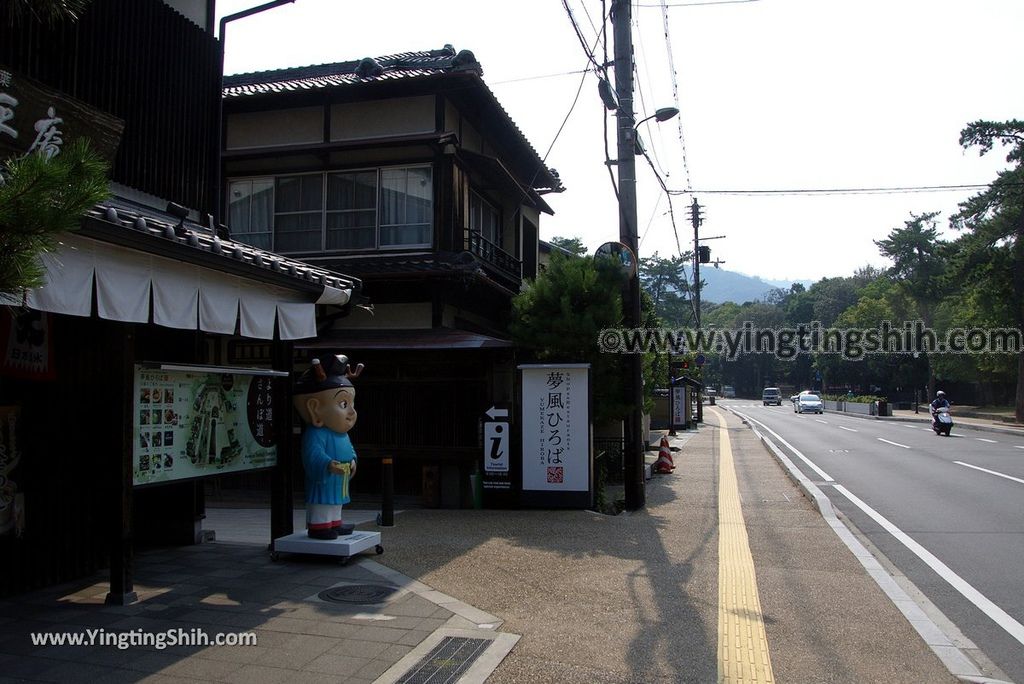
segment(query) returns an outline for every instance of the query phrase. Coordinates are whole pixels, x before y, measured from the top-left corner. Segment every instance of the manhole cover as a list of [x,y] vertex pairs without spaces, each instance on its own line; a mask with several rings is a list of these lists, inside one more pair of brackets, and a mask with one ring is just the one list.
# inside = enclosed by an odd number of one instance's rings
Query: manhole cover
[[393,594],[398,591],[397,587],[382,585],[343,585],[324,590],[317,595],[320,599],[330,602],[352,604],[372,604],[383,603]]
[[457,681],[460,677],[486,649],[491,644],[491,640],[459,637],[445,637],[439,644],[419,661],[396,683],[399,684],[444,684]]

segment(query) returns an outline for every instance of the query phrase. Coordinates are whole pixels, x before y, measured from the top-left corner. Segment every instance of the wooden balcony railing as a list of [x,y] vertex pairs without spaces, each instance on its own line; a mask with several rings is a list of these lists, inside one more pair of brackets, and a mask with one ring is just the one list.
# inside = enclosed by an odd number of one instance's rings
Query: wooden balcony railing
[[478,257],[485,263],[495,268],[504,275],[513,279],[517,282],[522,278],[522,262],[502,249],[497,245],[483,237],[480,233],[473,231],[467,231],[466,249]]

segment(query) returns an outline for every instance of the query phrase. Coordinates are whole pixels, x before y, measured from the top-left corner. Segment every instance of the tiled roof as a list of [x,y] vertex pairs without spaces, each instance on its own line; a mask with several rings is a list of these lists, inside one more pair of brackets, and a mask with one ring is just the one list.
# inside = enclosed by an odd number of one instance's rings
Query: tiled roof
[[534,175],[532,186],[537,189],[560,192],[564,189],[557,173],[547,167],[536,151],[482,79],[483,69],[470,50],[456,51],[450,44],[441,49],[404,53],[374,58],[240,74],[225,76],[223,83],[223,97],[230,100],[254,96],[294,93],[350,87],[359,85],[457,76],[472,78],[474,89],[486,104],[493,108],[494,115],[505,122],[516,144],[529,153],[531,168],[538,168],[542,171]]
[[457,54],[450,45],[438,50],[404,53],[374,58],[232,75],[224,77],[224,96],[228,98],[269,93],[309,90],[369,82],[416,78],[430,75],[470,71],[482,77],[482,68],[470,51],[465,50]]
[[126,238],[139,243],[152,253],[159,253],[174,250],[180,255],[188,255],[196,259],[210,259],[222,261],[226,270],[245,270],[258,279],[261,271],[273,279],[293,280],[297,286],[327,286],[339,289],[361,289],[361,283],[358,279],[229,239],[220,238],[206,227],[188,220],[182,222],[170,214],[120,198],[114,197],[92,208],[86,215],[83,230],[86,235],[96,229],[102,230],[105,236],[124,243]]

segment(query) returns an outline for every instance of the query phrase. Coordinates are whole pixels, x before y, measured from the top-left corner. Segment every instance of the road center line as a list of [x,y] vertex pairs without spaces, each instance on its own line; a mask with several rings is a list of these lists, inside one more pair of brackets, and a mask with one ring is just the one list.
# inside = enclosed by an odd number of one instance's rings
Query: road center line
[[835,485],[834,489],[842,494],[922,560],[954,588],[1021,644],[1024,644],[1024,626],[977,590],[965,580],[959,576],[930,552],[884,517],[841,485]]
[[911,447],[878,437],[878,440],[889,444],[906,449],[910,449]]
[[821,477],[825,482],[835,482],[833,478],[811,461],[803,454],[786,440],[763,423],[751,417],[735,412],[743,419],[748,420],[762,427],[769,433],[775,437],[794,454],[803,461]]
[[718,421],[720,429],[719,468],[719,579],[718,644],[718,681],[723,683],[774,682],[774,678],[756,579],[756,575],[740,500],[730,438],[725,417],[719,411],[711,409]]
[[842,426],[836,426],[840,428],[838,429],[841,429],[852,432],[858,432],[858,430]]
[[985,438],[974,438],[978,441],[980,441],[988,443],[994,443],[992,444],[999,443],[995,440],[993,440]]
[[1023,484],[1024,484],[1024,479],[1018,478],[995,471],[959,461],[954,461],[956,464],[984,472],[1010,480]]

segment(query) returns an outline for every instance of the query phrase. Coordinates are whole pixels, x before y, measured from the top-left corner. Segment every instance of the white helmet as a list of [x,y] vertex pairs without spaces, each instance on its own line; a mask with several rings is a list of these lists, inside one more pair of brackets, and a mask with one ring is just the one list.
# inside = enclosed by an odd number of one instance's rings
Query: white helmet
[[939,397],[943,397],[945,396],[945,392],[941,390],[940,390],[936,392],[936,396]]

